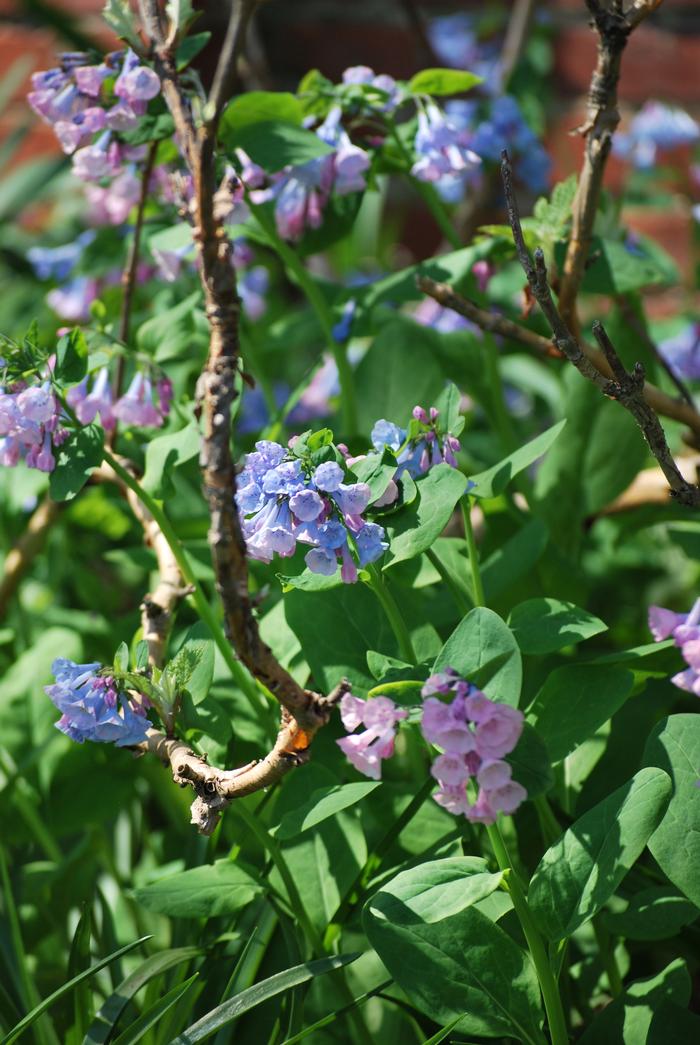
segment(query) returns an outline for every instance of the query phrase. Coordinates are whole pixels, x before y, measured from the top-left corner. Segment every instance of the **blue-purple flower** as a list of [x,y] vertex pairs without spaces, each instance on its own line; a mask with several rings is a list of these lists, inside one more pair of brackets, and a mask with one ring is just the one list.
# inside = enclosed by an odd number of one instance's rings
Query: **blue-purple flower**
[[660,342],[658,346],[659,351],[672,370],[679,378],[692,380],[700,379],[700,323],[694,322],[689,324],[676,334]]
[[658,101],[648,101],[631,121],[628,130],[624,133],[617,133],[613,139],[613,153],[630,160],[639,169],[650,169],[656,161],[658,151],[668,150],[683,145],[694,145],[700,138],[700,126],[690,115],[681,108],[668,106]]
[[381,419],[376,422],[371,433],[371,440],[375,451],[380,454],[386,446],[395,452],[397,458],[398,466],[395,478],[398,479],[405,472],[415,478],[427,472],[432,466],[445,462],[454,467],[458,465],[454,454],[460,450],[460,443],[456,435],[442,429],[439,421],[440,411],[432,406],[428,412],[422,406],[416,406],[413,411],[413,420],[410,429],[405,429],[385,419]]
[[99,674],[100,663],[78,664],[70,660],[59,658],[52,663],[52,671],[57,682],[44,688],[46,693],[62,714],[55,727],[75,741],[82,743],[86,740],[104,743],[113,743],[121,747],[137,745],[146,739],[150,723],[146,717],[145,706],[131,699],[121,690],[114,678],[107,674]]

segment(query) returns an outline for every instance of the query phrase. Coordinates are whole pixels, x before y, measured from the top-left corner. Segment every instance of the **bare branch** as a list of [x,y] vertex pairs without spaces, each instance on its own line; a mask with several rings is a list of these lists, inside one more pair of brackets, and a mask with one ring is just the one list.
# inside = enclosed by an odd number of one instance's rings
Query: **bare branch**
[[593,232],[593,226],[599,203],[606,163],[612,144],[612,138],[620,120],[617,97],[622,55],[630,34],[637,25],[660,5],[661,0],[636,0],[625,13],[619,3],[605,3],[600,0],[586,0],[598,38],[598,59],[591,81],[585,122],[577,131],[586,138],[584,159],[572,208],[572,229],[563,269],[559,297],[561,314],[570,328],[578,334],[578,321],[576,313],[576,299],[584,274]]
[[518,62],[524,46],[535,3],[535,0],[515,0],[512,7],[501,52],[499,66],[499,77],[501,90],[506,90],[510,79]]
[[644,398],[644,369],[638,362],[632,373],[628,373],[600,323],[594,323],[593,332],[605,358],[613,379],[606,378],[583,351],[578,341],[572,334],[554,301],[548,281],[543,251],[538,247],[534,253],[534,265],[525,244],[513,185],[512,170],[506,151],[502,155],[502,174],[509,219],[519,258],[531,289],[552,331],[554,343],[577,369],[605,395],[616,400],[632,415],[642,431],[648,446],[667,479],[673,496],[679,503],[700,508],[700,488],[687,482],[675,464],[657,415]]
[[231,95],[236,78],[237,60],[243,46],[249,21],[259,0],[231,0],[232,10],[219,58],[207,104],[207,115],[211,133],[215,133],[221,114]]

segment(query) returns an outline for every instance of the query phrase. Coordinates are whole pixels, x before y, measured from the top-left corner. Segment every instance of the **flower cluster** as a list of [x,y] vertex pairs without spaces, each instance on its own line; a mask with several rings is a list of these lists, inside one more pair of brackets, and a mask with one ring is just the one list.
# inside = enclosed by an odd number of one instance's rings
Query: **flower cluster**
[[684,327],[680,332],[660,342],[658,346],[660,353],[678,378],[693,380],[700,379],[700,322],[693,322]]
[[103,366],[92,378],[87,377],[67,392],[66,399],[81,424],[90,424],[99,416],[101,426],[107,431],[111,431],[119,420],[126,425],[145,427],[161,427],[169,412],[172,395],[172,383],[164,375],[157,380],[155,390],[150,375],[140,370],[135,373],[125,393],[115,401],[111,387],[109,369]]
[[498,41],[484,41],[477,38],[474,17],[465,11],[431,18],[428,24],[428,35],[430,43],[437,56],[447,65],[462,70],[470,70],[483,78],[485,90],[491,91],[497,88],[498,84],[500,46]]
[[457,467],[455,454],[460,448],[460,441],[455,435],[441,429],[439,422],[440,411],[432,406],[429,411],[418,405],[413,410],[413,420],[408,430],[400,427],[394,423],[383,418],[376,422],[371,433],[371,440],[376,452],[380,453],[387,447],[394,451],[397,457],[398,466],[395,478],[399,479],[405,471],[414,478],[428,471],[432,466],[445,462],[453,467]]
[[[98,65],[92,64],[89,56],[81,52],[61,54],[59,67],[33,74],[28,102],[37,114],[52,127],[64,151],[74,154],[74,172],[88,181],[114,173],[120,162],[119,146],[114,137],[115,133],[133,129],[146,111],[148,102],[159,94],[161,87],[159,78],[153,70],[143,65],[132,50],[109,53]],[[93,144],[94,134],[100,134],[100,138]]]
[[436,183],[441,194],[450,194],[452,187],[456,186],[460,196],[466,180],[480,167],[481,159],[470,146],[472,135],[466,127],[455,122],[432,101],[428,100],[420,108],[418,114],[418,128],[414,142],[414,148],[418,158],[411,168],[411,175],[422,181]]
[[688,614],[679,614],[659,606],[651,606],[649,610],[649,626],[655,640],[659,642],[671,637],[679,648],[688,667],[672,677],[671,681],[679,688],[700,697],[700,598],[698,598]]
[[60,426],[60,414],[59,405],[52,391],[51,382],[47,380],[40,385],[27,386],[25,382],[18,382],[5,389],[0,384],[0,465],[13,468],[22,460],[29,467],[45,472],[52,472],[56,464],[53,449],[61,444],[68,436],[68,430]]
[[700,139],[700,126],[688,113],[677,107],[671,107],[657,101],[648,101],[633,118],[626,133],[617,133],[613,139],[613,152],[622,157],[631,161],[636,168],[649,169],[656,163],[657,152],[695,143]]
[[255,452],[246,455],[245,464],[238,481],[237,506],[243,518],[242,525],[249,556],[268,563],[273,556],[288,557],[295,553],[297,542],[311,546],[304,559],[311,572],[332,576],[340,559],[342,581],[354,584],[358,575],[351,544],[361,567],[378,559],[388,547],[383,527],[363,519],[363,513],[369,505],[371,493],[366,483],[347,483],[345,470],[335,460],[327,460],[314,467],[309,460],[296,456],[293,450],[271,441],[257,441]]
[[[422,690],[424,700],[421,727],[425,740],[443,750],[432,763],[431,773],[440,786],[433,796],[440,805],[455,814],[463,814],[472,822],[494,823],[498,812],[513,813],[527,796],[525,789],[512,778],[511,766],[503,759],[515,748],[523,728],[523,713],[507,705],[494,702],[461,677],[450,667],[430,677]],[[479,790],[475,803],[470,802],[466,787],[473,777]],[[434,694],[453,695],[448,704]]]
[[136,745],[146,739],[150,724],[146,716],[145,703],[140,703],[121,692],[114,678],[108,675],[99,674],[100,663],[78,664],[70,660],[59,658],[52,663],[52,672],[57,681],[52,685],[45,687],[45,691],[62,714],[55,727],[75,741],[82,743],[86,740],[107,743],[112,742],[121,747]]
[[342,111],[340,107],[334,106],[320,125],[315,128],[315,134],[334,151],[297,166],[289,166],[271,176],[267,187],[259,187],[265,178],[264,172],[249,163],[243,165],[241,177],[250,190],[254,204],[274,200],[277,231],[282,238],[292,241],[299,240],[307,228],[315,229],[320,227],[324,210],[332,193],[342,196],[363,190],[366,186],[365,175],[370,163],[368,153],[352,143],[341,123]]
[[[356,769],[372,779],[379,780],[381,776],[381,761],[393,756],[395,735],[399,721],[407,717],[407,711],[397,707],[390,698],[380,696],[367,700],[362,699],[346,693],[341,700],[340,707],[341,720],[345,728],[351,735],[337,740],[337,744]],[[366,728],[360,733],[353,732],[362,725]]]

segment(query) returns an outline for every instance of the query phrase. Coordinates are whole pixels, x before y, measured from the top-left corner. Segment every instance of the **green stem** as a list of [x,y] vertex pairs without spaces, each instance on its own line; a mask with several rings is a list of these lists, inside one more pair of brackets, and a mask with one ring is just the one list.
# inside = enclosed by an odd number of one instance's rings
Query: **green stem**
[[423,199],[427,207],[444,236],[454,249],[459,250],[464,246],[457,231],[452,222],[451,218],[434,186],[419,179],[410,174],[413,158],[401,138],[393,121],[387,120],[393,138],[401,154],[407,165],[406,172],[408,179],[418,193]]
[[344,431],[347,436],[354,436],[358,431],[357,408],[353,373],[347,355],[345,345],[337,341],[333,334],[333,320],[332,313],[321,291],[292,247],[281,238],[277,232],[274,220],[261,205],[255,205],[248,198],[248,204],[252,213],[286,268],[305,295],[315,313],[328,346],[332,352],[338,371],[340,390],[341,408]]
[[218,618],[207,599],[201,586],[195,575],[188,556],[177,535],[176,531],[160,505],[120,463],[106,448],[103,452],[104,459],[120,479],[137,497],[154,518],[170,548],[186,583],[193,589],[192,595],[198,614],[207,625],[238,687],[242,690],[255,706],[259,708],[266,692],[251,676],[237,659]]
[[545,845],[549,847],[555,843],[562,835],[562,828],[557,819],[550,805],[546,795],[540,795],[535,797],[533,801],[540,825]]
[[429,560],[439,574],[443,582],[450,592],[456,605],[461,613],[465,616],[473,607],[473,603],[471,604],[465,597],[448,570],[441,561],[436,553],[432,549],[428,549],[426,553]]
[[614,942],[611,942],[610,935],[598,915],[594,917],[592,922],[595,936],[601,958],[608,979],[611,995],[617,998],[623,991],[622,979],[614,951]]
[[418,663],[408,628],[402,616],[398,606],[385,581],[383,576],[374,564],[369,564],[366,568],[369,575],[368,585],[375,594],[383,610],[397,641],[402,658],[408,663],[414,665]]
[[507,872],[507,885],[535,967],[546,1011],[552,1045],[568,1045],[569,1040],[564,1013],[557,984],[552,971],[543,941],[536,927],[528,905],[525,888],[512,864],[503,838],[497,823],[486,827],[493,851],[500,869]]
[[485,606],[485,600],[483,584],[481,576],[478,551],[475,539],[471,517],[471,499],[467,495],[461,499],[461,507],[464,523],[465,535],[469,558],[475,606]]

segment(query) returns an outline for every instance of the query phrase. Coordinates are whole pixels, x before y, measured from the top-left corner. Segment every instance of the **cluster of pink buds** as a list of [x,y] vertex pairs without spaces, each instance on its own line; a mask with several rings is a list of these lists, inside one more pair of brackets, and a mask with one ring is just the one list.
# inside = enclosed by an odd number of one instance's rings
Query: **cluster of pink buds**
[[142,427],[161,427],[169,412],[172,395],[172,385],[167,377],[159,377],[154,388],[151,378],[140,370],[134,375],[126,392],[115,401],[111,386],[108,367],[103,367],[91,378],[86,376],[81,383],[67,391],[66,399],[81,424],[90,424],[99,416],[100,425],[107,431],[113,430],[118,420],[127,425]]
[[59,426],[59,406],[51,388],[51,383],[47,380],[40,385],[28,386],[23,382],[18,382],[5,389],[0,385],[0,465],[14,468],[21,460],[29,467],[45,472],[52,472],[56,463],[52,448],[59,446],[68,437],[69,431]]
[[[431,773],[440,786],[433,796],[438,803],[452,813],[465,815],[470,822],[494,823],[499,812],[512,814],[527,796],[525,789],[512,778],[511,766],[504,759],[516,746],[523,728],[523,713],[507,705],[493,702],[449,667],[442,672],[430,677],[423,688],[424,701],[421,729],[428,742],[442,749],[442,753],[432,762]],[[466,787],[473,779],[478,790],[476,801],[471,803]],[[449,704],[435,695],[453,695]]]
[[698,598],[688,614],[679,614],[659,606],[651,606],[649,610],[649,627],[657,643],[671,637],[679,648],[688,667],[672,677],[671,681],[680,688],[700,697],[700,598]]
[[[107,54],[101,63],[92,65],[89,55],[79,52],[60,55],[60,67],[32,74],[32,90],[28,96],[28,103],[42,119],[51,125],[64,151],[75,154],[73,167],[84,172],[86,178],[99,178],[109,173],[115,158],[109,154],[115,143],[113,134],[132,129],[146,112],[148,102],[159,94],[161,87],[159,78],[153,70],[142,64],[132,50]],[[103,135],[96,144],[92,144],[95,133]]]
[[[342,697],[340,705],[341,717],[344,727],[352,734],[337,741],[338,745],[348,759],[362,774],[379,781],[381,775],[381,762],[394,754],[394,743],[398,722],[407,717],[407,711],[397,707],[390,698],[380,696],[366,700],[347,694]],[[361,726],[365,727],[361,733],[352,732]]]

